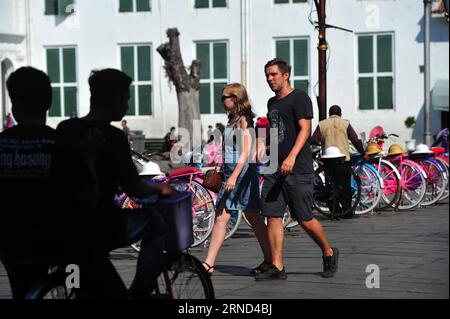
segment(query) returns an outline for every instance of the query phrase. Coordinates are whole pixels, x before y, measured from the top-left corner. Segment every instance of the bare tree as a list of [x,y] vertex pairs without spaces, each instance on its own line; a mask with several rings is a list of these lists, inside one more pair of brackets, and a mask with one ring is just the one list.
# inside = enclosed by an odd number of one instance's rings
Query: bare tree
[[[169,38],[169,42],[161,45],[156,49],[165,61],[165,67],[166,73],[170,81],[175,85],[177,93],[179,109],[179,127],[187,129],[191,134],[193,131],[193,121],[201,119],[199,101],[200,75],[200,61],[194,60],[190,68],[190,75],[184,64],[181,54],[179,38],[180,32],[175,28],[167,29],[167,35]],[[194,146],[199,144],[200,141],[192,141],[192,133],[191,136],[191,140]]]

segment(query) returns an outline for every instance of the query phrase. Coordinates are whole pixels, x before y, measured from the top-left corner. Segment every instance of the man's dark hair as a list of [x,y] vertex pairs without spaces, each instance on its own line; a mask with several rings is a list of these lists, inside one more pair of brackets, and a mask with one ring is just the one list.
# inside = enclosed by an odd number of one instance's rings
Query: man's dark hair
[[338,116],[342,116],[342,112],[341,108],[337,105],[333,105],[330,109],[329,112],[329,116],[337,115]]
[[46,112],[51,107],[52,101],[52,91],[50,79],[47,74],[37,69],[30,67],[22,67],[11,74],[8,79],[6,85],[13,105],[16,104],[20,104],[27,108],[27,112],[34,114]]
[[285,61],[285,60],[277,58],[275,58],[267,63],[264,70],[266,71],[269,67],[277,65],[280,71],[284,74],[288,73],[290,76],[292,71],[292,66]]
[[113,98],[117,98],[117,94],[129,94],[130,86],[132,82],[132,78],[125,74],[125,73],[115,69],[105,69],[101,70],[96,70],[92,71],[90,76],[89,81],[91,96],[91,106],[109,106]]

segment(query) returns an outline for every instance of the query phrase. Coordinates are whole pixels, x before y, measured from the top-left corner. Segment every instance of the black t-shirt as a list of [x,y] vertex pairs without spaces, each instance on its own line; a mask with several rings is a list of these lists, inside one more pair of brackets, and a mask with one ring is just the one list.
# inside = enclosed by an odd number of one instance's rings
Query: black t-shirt
[[98,225],[99,231],[116,236],[123,236],[126,229],[126,221],[119,208],[115,203],[115,196],[119,191],[119,187],[126,192],[140,181],[140,177],[132,160],[130,148],[127,138],[120,129],[114,127],[105,121],[89,121],[81,119],[71,119],[61,123],[57,128],[58,138],[58,143],[68,158],[64,161],[67,168],[67,177],[75,181],[86,174],[82,165],[80,166],[81,159],[77,149],[73,148],[86,133],[91,128],[96,128],[101,131],[105,140],[104,150],[97,160],[96,167],[99,191],[99,206],[92,218],[92,222]]
[[[300,119],[312,119],[314,115],[311,100],[307,94],[299,90],[294,90],[291,94],[280,100],[275,97],[271,98],[268,102],[268,113],[267,117],[270,123],[270,128],[278,129],[278,137],[279,167],[283,162],[288,156],[294,146],[301,129],[298,123]],[[310,140],[308,139],[298,156],[294,168],[294,173],[303,174],[313,174],[313,159],[310,147]]]
[[54,198],[58,197],[52,179],[52,173],[56,150],[56,133],[52,128],[41,125],[19,125],[0,133],[0,200],[2,207],[0,213],[0,245],[10,247],[14,245],[24,244],[30,248],[34,242],[50,238],[55,225],[55,203]]

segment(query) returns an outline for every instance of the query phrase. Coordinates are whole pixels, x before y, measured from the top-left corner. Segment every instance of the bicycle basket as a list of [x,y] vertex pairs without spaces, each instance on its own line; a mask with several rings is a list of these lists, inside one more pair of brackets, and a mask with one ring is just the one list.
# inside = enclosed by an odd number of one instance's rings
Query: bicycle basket
[[194,243],[193,232],[192,207],[192,194],[188,192],[173,191],[173,192],[170,198],[161,200],[157,205],[157,209],[161,212],[166,222],[166,229],[167,233],[166,240],[166,249],[169,254],[180,252],[190,247]]

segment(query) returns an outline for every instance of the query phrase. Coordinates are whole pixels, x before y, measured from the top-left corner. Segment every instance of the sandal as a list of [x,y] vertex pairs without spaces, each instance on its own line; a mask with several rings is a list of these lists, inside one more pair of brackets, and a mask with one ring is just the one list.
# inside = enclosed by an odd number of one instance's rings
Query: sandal
[[212,266],[205,262],[202,262],[203,265],[206,266],[205,269],[208,273],[211,276],[213,273],[215,269],[215,266],[214,265]]

